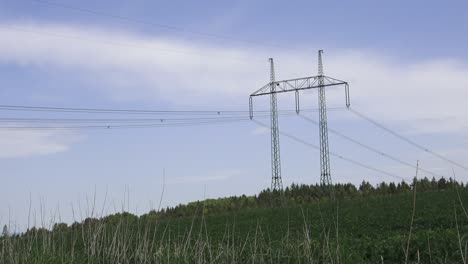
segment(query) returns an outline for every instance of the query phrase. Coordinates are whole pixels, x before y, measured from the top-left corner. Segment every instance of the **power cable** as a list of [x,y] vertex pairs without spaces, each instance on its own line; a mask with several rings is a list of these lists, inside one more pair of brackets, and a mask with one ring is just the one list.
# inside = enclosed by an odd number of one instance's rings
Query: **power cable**
[[[99,119],[95,118],[91,119],[75,118],[76,119],[58,118],[0,118],[0,123],[131,123],[162,122],[185,121],[200,121],[219,120],[223,120],[236,119],[243,116],[221,116],[219,117],[205,117],[183,118],[151,118],[143,119],[145,118],[125,119],[118,118],[116,119]],[[256,115],[262,117],[269,115]],[[247,117],[246,115],[242,117]]]
[[[84,108],[62,107],[36,106],[12,105],[0,105],[0,110],[30,111],[60,112],[68,112],[91,113],[107,113],[130,114],[194,114],[201,115],[203,114],[218,115],[222,113],[237,114],[242,114],[250,112],[248,111],[222,110],[150,110],[128,109],[115,109],[93,108]],[[261,113],[268,112],[270,111],[255,111]],[[285,110],[291,112],[295,110]]]
[[[123,124],[114,124],[92,125],[59,126],[0,126],[0,130],[69,130],[92,129],[114,129],[137,128],[152,128],[167,127],[190,126],[208,125],[215,124],[223,124],[237,122],[249,121],[251,119],[247,116],[244,117],[226,118],[222,118],[207,120],[199,120],[195,119],[182,121],[178,120],[172,120],[176,122],[167,122],[166,123],[164,119],[160,119],[158,123],[151,123]],[[296,115],[291,113],[281,115],[286,117]],[[269,115],[264,115],[260,118],[269,118]]]
[[468,167],[465,166],[459,163],[445,157],[433,151],[428,148],[421,145],[415,142],[388,128],[382,124],[359,112],[352,108],[348,109],[354,114],[363,119],[369,122],[385,131],[402,140],[415,147],[433,155],[434,156],[451,164],[461,168],[468,171]]
[[[402,160],[389,154],[375,148],[371,146],[365,144],[342,133],[329,127],[328,126],[328,131],[345,139],[359,146],[375,153],[392,160],[396,162],[414,169],[418,167],[408,162]],[[310,118],[303,115],[298,115],[305,120],[318,126],[319,126],[319,122],[316,121]],[[443,175],[438,174],[420,167],[418,169],[420,170],[427,173],[437,177],[443,177]]]
[[[190,114],[203,115],[207,114],[209,115],[232,114],[242,114],[251,113],[247,110],[221,110],[223,109],[215,110],[153,110],[131,109],[116,109],[94,108],[85,108],[63,107],[36,106],[14,105],[0,105],[0,110],[28,111],[62,112],[94,113],[104,113],[133,114]],[[260,113],[270,113],[270,110],[256,110],[253,112]],[[292,113],[297,110],[278,110],[279,112],[288,113]],[[319,111],[318,109],[306,109],[300,111],[313,112]],[[340,107],[335,108],[331,108],[330,110],[341,110],[346,108]]]
[[230,36],[217,34],[191,30],[181,27],[158,23],[146,20],[125,16],[119,15],[98,11],[92,9],[74,6],[67,4],[49,1],[41,0],[31,0],[31,1],[42,4],[52,6],[58,7],[63,9],[67,9],[99,16],[102,16],[110,18],[129,22],[156,27],[162,28],[168,30],[177,31],[208,37],[221,39],[240,42],[256,45],[266,46],[278,48],[282,48],[293,49],[280,45],[243,39]]
[[[246,62],[246,60],[239,57],[224,56],[219,54],[214,55],[212,54],[207,54],[189,51],[185,51],[169,49],[160,48],[149,46],[145,46],[133,43],[127,43],[112,41],[104,40],[100,40],[81,36],[66,34],[58,34],[53,32],[33,30],[33,29],[7,25],[0,25],[0,28],[6,30],[23,32],[31,34],[48,36],[57,38],[78,40],[81,41],[98,43],[108,45],[116,46],[149,50],[154,51],[160,51],[185,55],[195,55],[201,57],[208,57],[211,59],[225,59],[242,62]],[[253,62],[251,61],[265,62],[265,59],[253,59],[249,57],[248,61]]]
[[[343,156],[334,152],[330,152],[330,155],[354,164],[361,167],[380,173],[385,175],[403,180],[409,180],[404,178],[388,172],[371,166],[349,158]],[[320,147],[318,146],[303,140],[295,136],[282,131],[279,131],[280,134],[302,144],[315,149],[320,150]],[[253,119],[252,121],[258,125],[267,128],[272,129],[269,126],[257,120]]]
[[[249,118],[249,115],[229,116],[223,116],[221,115],[217,117],[201,117],[179,118],[145,118],[118,118],[108,119],[94,118],[90,119],[82,118],[0,118],[0,123],[144,123],[151,122],[149,123],[160,122],[168,123],[175,122],[179,122],[183,121],[187,122],[192,121],[208,121],[231,120]],[[291,116],[296,115],[295,113],[279,113],[279,116]],[[268,117],[271,115],[264,114],[261,114],[256,117]]]
[[243,119],[221,120],[210,121],[188,122],[183,122],[167,124],[161,123],[134,124],[126,125],[91,125],[69,126],[16,126],[0,127],[0,130],[71,130],[94,129],[114,129],[137,128],[152,128],[167,127],[190,126],[208,125],[215,124],[224,124],[236,122],[248,121],[250,118],[241,118]]

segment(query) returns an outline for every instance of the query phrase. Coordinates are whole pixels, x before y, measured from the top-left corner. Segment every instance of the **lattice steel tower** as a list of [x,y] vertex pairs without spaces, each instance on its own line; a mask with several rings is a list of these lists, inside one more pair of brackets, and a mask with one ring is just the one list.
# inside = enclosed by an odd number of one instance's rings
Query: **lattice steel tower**
[[320,148],[320,166],[321,172],[320,181],[323,186],[332,187],[332,182],[330,170],[330,164],[329,151],[328,136],[327,119],[326,102],[324,80],[324,74],[323,69],[322,56],[323,50],[318,50],[318,83],[319,117],[319,126]]
[[321,170],[320,179],[321,185],[328,189],[331,198],[333,198],[333,188],[330,170],[330,163],[328,138],[327,117],[325,91],[327,87],[338,86],[344,86],[346,107],[350,106],[349,86],[347,82],[324,75],[323,70],[322,55],[323,51],[319,49],[318,56],[318,76],[313,76],[279,81],[275,81],[274,68],[273,59],[270,58],[270,67],[271,69],[270,82],[266,84],[249,96],[249,108],[250,118],[253,119],[254,115],[253,98],[260,96],[270,96],[271,108],[271,155],[272,175],[271,190],[282,190],[281,170],[280,163],[279,131],[278,124],[277,102],[276,95],[279,93],[284,93],[295,92],[296,106],[296,113],[300,114],[299,99],[299,92],[310,89],[318,89],[319,109],[320,159]]
[[270,105],[271,127],[271,160],[272,172],[271,189],[274,191],[282,191],[283,188],[282,183],[281,173],[280,152],[279,134],[278,119],[277,98],[276,91],[275,78],[274,63],[272,58],[269,59],[270,65]]

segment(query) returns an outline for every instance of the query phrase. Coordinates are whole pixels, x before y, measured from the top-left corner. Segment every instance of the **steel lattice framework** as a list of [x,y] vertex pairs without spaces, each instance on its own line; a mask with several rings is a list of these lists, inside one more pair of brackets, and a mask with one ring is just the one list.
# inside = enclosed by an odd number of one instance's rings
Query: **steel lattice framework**
[[[253,98],[257,96],[270,95],[271,111],[271,130],[272,152],[272,190],[282,190],[280,157],[279,148],[279,134],[277,110],[277,101],[276,97],[277,93],[295,92],[296,111],[299,115],[300,110],[299,95],[299,91],[310,89],[318,89],[319,110],[320,158],[320,168],[321,172],[320,181],[323,186],[331,188],[332,184],[330,169],[327,118],[325,91],[326,87],[344,85],[346,107],[350,108],[349,86],[347,82],[324,75],[323,70],[322,55],[323,51],[319,49],[318,56],[318,75],[309,77],[276,81],[275,82],[273,59],[270,59],[271,71],[270,82],[251,94],[249,98],[249,102],[250,118],[253,119]],[[331,197],[334,193],[329,189]]]
[[[324,82],[324,74],[323,70],[322,55],[323,51],[319,49],[318,56],[318,84],[319,116],[319,126],[320,148],[320,166],[321,172],[320,181],[323,186],[327,186],[331,188],[332,184],[331,174],[330,169],[329,146],[328,141],[328,130],[327,121],[326,102]],[[329,194],[333,197],[333,191],[330,189]]]
[[283,188],[282,183],[281,173],[280,150],[279,135],[278,116],[277,99],[275,81],[275,76],[274,63],[272,58],[269,59],[270,65],[270,86],[269,84],[270,92],[271,130],[271,160],[272,172],[271,187],[272,191],[282,191]]

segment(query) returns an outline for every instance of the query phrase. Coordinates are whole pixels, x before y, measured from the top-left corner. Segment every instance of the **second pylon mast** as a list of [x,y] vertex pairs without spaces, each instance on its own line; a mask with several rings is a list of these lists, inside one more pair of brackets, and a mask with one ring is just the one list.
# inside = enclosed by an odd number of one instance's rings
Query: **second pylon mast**
[[[319,124],[320,150],[320,168],[321,172],[320,177],[320,181],[323,186],[332,186],[332,182],[330,168],[329,148],[328,139],[327,115],[326,104],[323,67],[322,56],[323,50],[318,50],[318,84]],[[330,195],[333,195],[332,190],[330,190]]]

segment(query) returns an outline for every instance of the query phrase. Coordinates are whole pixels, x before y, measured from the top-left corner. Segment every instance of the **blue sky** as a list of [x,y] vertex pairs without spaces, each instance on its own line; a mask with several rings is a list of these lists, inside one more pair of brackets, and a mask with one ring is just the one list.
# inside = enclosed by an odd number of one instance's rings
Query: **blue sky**
[[[27,105],[161,110],[212,109],[248,110],[248,95],[269,81],[268,57],[275,58],[277,79],[282,79],[316,75],[316,50],[324,49],[325,74],[350,82],[352,106],[416,141],[460,163],[468,164],[468,119],[465,100],[468,96],[467,33],[468,19],[464,14],[468,4],[462,2],[399,1],[379,2],[374,1],[332,2],[295,1],[286,4],[281,1],[170,1],[67,1],[65,5],[133,19],[119,19],[30,0],[7,1],[0,2],[0,103],[6,105]],[[3,190],[0,194],[0,223],[12,222],[25,227],[30,198],[38,219],[42,206],[49,220],[60,211],[60,220],[68,222],[85,215],[95,192],[99,207],[105,202],[106,213],[121,210],[124,200],[129,211],[143,213],[158,205],[163,185],[162,170],[166,169],[165,190],[162,206],[170,206],[203,198],[256,193],[270,185],[270,134],[250,121],[214,126],[113,130],[31,131],[0,131],[0,160]],[[419,159],[423,167],[449,176],[452,166],[416,149],[357,118],[347,111],[329,111],[329,126],[411,163]],[[318,152],[283,137],[280,142],[284,185],[294,182],[314,183],[319,180]],[[413,170],[358,148],[338,137],[330,135],[331,150],[406,178],[414,176]],[[363,178],[375,183],[384,180],[398,180],[331,157],[333,181],[359,183]],[[318,144],[318,128],[297,117],[281,117],[280,129],[313,143]],[[2,117],[60,117],[49,113],[20,113],[2,110]],[[345,104],[341,91],[329,91],[328,107],[340,107]],[[317,108],[316,93],[307,93],[302,96],[304,108]],[[280,95],[279,100],[280,109],[293,109],[293,95]],[[254,101],[258,109],[267,109],[268,97]],[[467,182],[466,171],[455,167],[457,176]],[[72,211],[82,207],[82,214],[73,216]],[[317,114],[312,112],[308,116],[318,119]],[[73,118],[84,117],[76,113]]]

